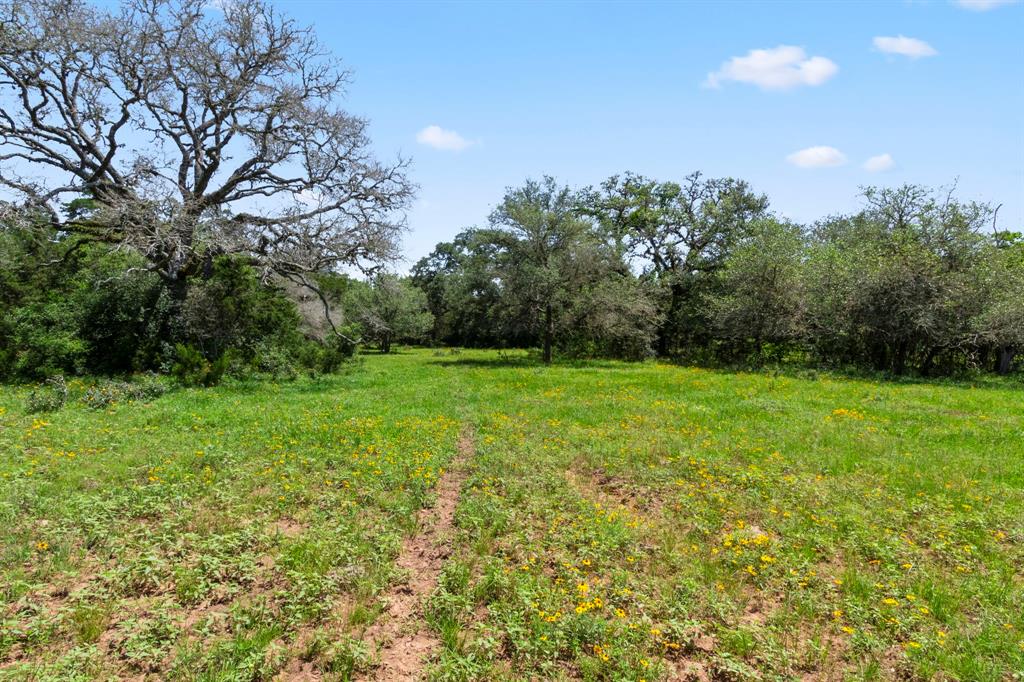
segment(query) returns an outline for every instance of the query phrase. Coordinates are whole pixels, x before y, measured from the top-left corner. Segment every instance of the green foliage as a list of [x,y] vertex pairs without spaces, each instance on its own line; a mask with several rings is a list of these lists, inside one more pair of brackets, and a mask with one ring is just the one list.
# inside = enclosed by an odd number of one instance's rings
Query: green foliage
[[169,293],[155,274],[144,272],[117,272],[93,282],[81,292],[79,304],[82,310],[79,334],[87,347],[85,366],[90,373],[111,374],[124,374],[157,368],[162,361],[172,322],[173,306]]
[[[543,357],[675,358],[696,362],[801,363],[903,374],[954,374],[981,370],[1014,371],[1024,353],[1024,242],[1014,231],[988,232],[991,208],[918,186],[864,189],[862,210],[803,227],[768,214],[768,201],[740,180],[692,175],[676,184],[630,174],[610,178],[599,189],[573,190],[548,177],[509,190],[484,229],[467,229],[417,263],[408,278],[383,273],[364,281],[325,271],[313,278],[317,293],[256,271],[244,257],[217,256],[211,249],[188,280],[169,280],[145,270],[142,256],[128,251],[113,253],[55,231],[29,214],[0,230],[0,378],[39,381],[57,374],[127,375],[147,371],[173,371],[187,385],[215,384],[222,377],[264,376],[279,380],[339,371],[363,341],[389,353],[394,343],[430,343],[481,347],[540,347]],[[118,401],[96,388],[97,403]],[[89,211],[88,201],[67,210]]]
[[556,347],[564,354],[577,357],[608,356],[638,359],[649,356],[660,314],[653,302],[653,286],[632,276],[621,254],[583,214],[584,193],[574,192],[547,177],[510,190],[491,216],[489,228],[463,231],[452,243],[443,243],[413,268],[412,282],[423,290],[435,319],[434,334],[437,341],[474,346],[508,346],[541,345],[548,361]]
[[986,232],[992,212],[988,206],[915,185],[863,190],[864,208],[853,215],[832,217],[807,229],[769,214],[767,199],[739,180],[691,175],[681,183],[661,182],[630,174],[610,178],[599,190],[572,191],[549,178],[510,190],[491,218],[491,228],[466,230],[415,265],[411,281],[424,292],[434,319],[434,341],[469,346],[516,347],[556,348],[565,356],[640,359],[654,354],[699,362],[804,363],[896,373],[945,374],[991,369],[1008,374],[1024,348],[1024,242],[1012,231]]
[[85,372],[120,373],[156,366],[159,349],[159,334],[166,315],[166,305],[161,306],[159,282],[153,276],[133,270],[141,262],[130,255],[109,253],[95,246],[81,243],[46,228],[0,227],[0,329],[0,376],[25,379],[40,379],[55,373],[74,374]]
[[44,378],[57,373],[78,373],[84,368],[87,349],[86,342],[78,334],[79,311],[69,302],[55,302],[33,303],[11,310],[2,323],[3,350],[0,350],[0,370],[7,376],[32,379]]
[[577,215],[579,197],[567,187],[559,186],[552,176],[540,181],[529,180],[521,187],[508,190],[503,201],[490,216],[490,228],[479,235],[495,250],[494,276],[502,282],[503,302],[510,320],[525,331],[539,336],[545,362],[551,363],[553,345],[563,336],[568,327],[568,310],[588,284],[600,277],[601,260],[597,241],[586,222]]
[[658,330],[657,351],[663,355],[678,355],[690,352],[694,346],[705,346],[712,336],[712,319],[703,299],[716,290],[717,276],[738,242],[749,236],[751,225],[768,214],[768,198],[754,192],[746,182],[732,178],[706,178],[697,171],[680,182],[660,182],[630,173],[609,178],[598,191],[591,191],[582,212],[594,217],[607,240],[626,261],[639,266],[642,276],[657,285],[661,322]]
[[856,364],[901,374],[912,369],[928,374],[940,362],[947,370],[964,367],[988,350],[969,329],[972,320],[978,321],[994,298],[984,275],[998,252],[982,232],[991,213],[986,205],[960,202],[917,186],[908,185],[895,189],[867,188],[864,193],[866,208],[854,216],[830,219],[816,226],[807,255],[806,272],[807,342],[821,361],[836,364]]
[[303,340],[298,331],[300,319],[294,304],[273,287],[263,285],[252,268],[241,261],[223,257],[214,260],[208,275],[192,279],[181,313],[185,340],[199,349],[206,357],[215,358],[232,348],[246,362],[259,362],[259,356],[270,348],[284,349]]
[[502,290],[495,279],[494,266],[496,249],[482,237],[480,230],[470,229],[460,233],[450,242],[439,243],[432,253],[418,261],[412,270],[411,282],[426,294],[428,307],[434,318],[432,341],[457,346],[493,346],[530,344],[534,341],[507,324],[502,303]]
[[[131,251],[112,253],[96,245],[75,241],[46,227],[0,226],[0,378],[38,380],[57,374],[125,375],[145,371],[167,371],[174,365],[192,364],[186,381],[201,384],[212,381],[228,366],[235,375],[265,374],[280,379],[293,378],[301,370],[336,372],[355,350],[328,337],[324,342],[304,334],[304,323],[295,302],[279,287],[263,281],[253,269],[238,258],[210,258],[206,270],[181,288],[143,269],[144,261]],[[184,363],[176,354],[177,343],[194,348],[209,362],[212,373],[193,357]],[[96,404],[114,402],[125,398],[109,387],[93,388]]]
[[226,351],[212,361],[207,359],[199,349],[179,343],[175,346],[176,360],[171,370],[171,374],[176,378],[181,385],[189,387],[203,386],[207,387],[216,385],[220,382],[228,368],[231,358],[231,351]]
[[720,352],[728,348],[728,355],[759,355],[769,343],[775,352],[804,338],[804,309],[806,296],[803,283],[804,236],[799,226],[766,217],[753,223],[749,234],[742,238],[723,262],[714,290],[707,293],[705,299],[715,336],[724,342]]
[[567,310],[567,322],[557,344],[560,353],[572,358],[615,358],[638,361],[653,357],[658,324],[661,318],[650,283],[618,273],[605,273],[577,292]]
[[388,274],[380,274],[364,284],[354,284],[347,293],[347,306],[363,340],[377,345],[383,354],[390,352],[393,343],[403,341],[417,342],[422,340],[433,326],[433,317],[427,308],[427,298],[423,291],[413,286],[407,280]]

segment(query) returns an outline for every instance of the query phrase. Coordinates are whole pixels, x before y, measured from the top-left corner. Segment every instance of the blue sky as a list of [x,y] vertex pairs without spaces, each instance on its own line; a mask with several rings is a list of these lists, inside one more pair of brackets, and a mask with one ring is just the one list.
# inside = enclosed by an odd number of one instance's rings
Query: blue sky
[[370,119],[375,147],[384,158],[399,153],[413,158],[412,177],[421,187],[409,217],[405,268],[466,226],[482,224],[507,187],[547,173],[571,185],[596,184],[611,174],[629,170],[664,180],[680,179],[693,170],[742,178],[769,196],[777,213],[805,222],[858,207],[858,186],[912,182],[944,186],[959,178],[959,196],[1002,204],[1000,227],[1024,229],[1024,4],[986,0],[912,2],[532,3],[344,3],[280,0],[280,8],[302,23],[314,25],[323,42],[355,72],[345,108]]

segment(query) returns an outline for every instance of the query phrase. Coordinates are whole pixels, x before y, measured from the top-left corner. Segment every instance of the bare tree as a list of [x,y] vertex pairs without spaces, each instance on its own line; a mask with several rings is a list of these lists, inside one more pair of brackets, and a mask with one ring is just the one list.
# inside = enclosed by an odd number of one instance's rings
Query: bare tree
[[415,190],[405,174],[407,162],[381,163],[371,154],[366,122],[337,107],[350,76],[310,32],[278,14],[263,0],[129,0],[117,11],[106,11],[79,0],[0,0],[0,187],[62,233],[137,250],[170,287],[183,296],[185,278],[201,273],[215,255],[239,253],[268,274],[274,273],[313,288],[309,273],[351,265],[367,269],[394,256],[405,221],[401,214]]

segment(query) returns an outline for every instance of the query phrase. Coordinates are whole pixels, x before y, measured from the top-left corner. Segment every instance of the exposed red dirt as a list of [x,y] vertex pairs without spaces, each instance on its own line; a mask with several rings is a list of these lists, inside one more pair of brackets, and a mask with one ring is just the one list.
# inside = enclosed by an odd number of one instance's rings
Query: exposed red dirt
[[421,510],[418,517],[418,532],[404,542],[395,564],[408,576],[404,582],[394,586],[386,595],[387,608],[381,621],[367,629],[365,638],[376,651],[380,663],[374,671],[361,679],[394,682],[420,680],[427,664],[440,646],[437,636],[429,630],[423,612],[424,602],[436,587],[445,561],[451,553],[450,539],[454,529],[454,516],[465,477],[462,466],[473,454],[472,434],[465,429],[459,439],[457,457],[452,467],[443,474],[436,486],[436,504],[431,508]]

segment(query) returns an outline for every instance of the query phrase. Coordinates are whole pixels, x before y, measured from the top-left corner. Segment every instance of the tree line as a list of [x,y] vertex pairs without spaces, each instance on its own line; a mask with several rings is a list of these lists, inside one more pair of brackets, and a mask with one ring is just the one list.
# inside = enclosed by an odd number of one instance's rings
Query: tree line
[[946,374],[974,368],[1009,373],[1024,342],[1024,241],[1019,233],[998,230],[995,210],[985,203],[959,200],[953,193],[914,185],[863,189],[863,208],[852,215],[834,215],[804,227],[773,214],[767,198],[742,181],[693,174],[678,182],[664,182],[632,174],[611,177],[597,188],[571,189],[549,177],[509,190],[484,227],[467,229],[416,263],[408,281],[424,292],[434,322],[429,337],[433,342],[452,345],[539,347],[546,363],[556,354],[641,359],[653,356],[715,362],[803,362],[832,367],[859,367],[895,373]]
[[[218,361],[222,372],[290,377],[301,371],[334,371],[363,344],[389,353],[395,343],[539,349],[539,359],[600,357],[639,360],[653,357],[700,363],[788,363],[935,376],[978,370],[1007,374],[1017,368],[1024,341],[1024,237],[998,229],[990,206],[914,185],[863,189],[863,207],[853,214],[831,216],[805,227],[775,215],[765,197],[740,180],[706,178],[696,172],[681,183],[660,182],[632,174],[612,177],[597,188],[571,189],[548,177],[509,190],[484,227],[466,229],[416,263],[406,277],[378,270],[359,278],[326,269],[308,274],[312,288],[263,272],[245,254],[218,254],[179,288],[149,269],[143,253],[78,238],[38,216],[0,219],[0,377],[37,379],[56,374],[124,374],[141,371],[204,373]],[[87,211],[89,200],[79,200],[72,210]]]

